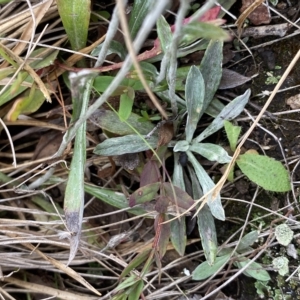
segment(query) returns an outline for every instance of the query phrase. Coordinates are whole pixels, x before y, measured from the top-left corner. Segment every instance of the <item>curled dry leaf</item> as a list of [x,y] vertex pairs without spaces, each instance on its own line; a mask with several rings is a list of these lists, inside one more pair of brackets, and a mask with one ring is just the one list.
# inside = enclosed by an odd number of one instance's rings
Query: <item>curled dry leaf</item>
[[293,109],[299,109],[300,107],[300,94],[296,94],[298,95],[295,95],[291,97],[286,100],[286,104],[288,105]]

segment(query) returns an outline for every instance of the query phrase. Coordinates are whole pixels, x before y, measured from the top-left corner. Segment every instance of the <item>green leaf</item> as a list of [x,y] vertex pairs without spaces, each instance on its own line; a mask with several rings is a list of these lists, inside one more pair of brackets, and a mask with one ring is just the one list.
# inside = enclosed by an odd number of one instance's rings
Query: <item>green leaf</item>
[[241,131],[241,127],[239,126],[235,126],[230,122],[226,120],[224,122],[224,126],[228,140],[229,140],[231,150],[234,152],[236,148],[238,139],[239,136]]
[[[120,84],[120,87],[111,95],[113,96],[120,95],[124,93],[124,89],[126,89],[126,87],[130,87],[136,91],[139,90],[144,90],[144,88],[140,80],[136,78],[124,78]],[[94,81],[94,87],[97,92],[102,93],[104,92],[114,79],[116,77],[110,76],[97,76]]]
[[[265,270],[263,268],[259,263],[253,262],[252,262],[243,273],[247,276],[250,277],[254,278],[257,280],[264,281],[268,281],[271,279],[269,273]],[[241,261],[236,261],[234,264],[240,269],[250,262],[250,259],[246,259]]]
[[171,233],[171,240],[172,244],[177,252],[180,256],[183,256],[185,252],[187,238],[186,233],[186,222],[184,217],[182,218],[179,219],[181,220],[176,219],[172,221],[170,225]]
[[[211,178],[210,178],[206,172],[195,157],[192,152],[188,151],[187,152],[188,157],[194,169],[199,182],[200,182],[203,192],[203,194],[205,194],[215,187],[215,185]],[[207,203],[214,217],[220,220],[225,220],[225,215],[224,210],[222,206],[220,194],[218,194],[213,200],[210,196]]]
[[174,163],[173,178],[172,183],[173,181],[174,186],[176,186],[182,189],[183,190],[185,190],[185,187],[183,175],[183,169],[181,165],[178,161],[179,161],[179,156],[180,154],[175,152],[174,155]]
[[[86,192],[95,197],[105,202],[106,203],[119,209],[122,209],[129,208],[128,202],[124,194],[107,189],[106,189],[96,186],[85,184],[84,188]],[[132,208],[134,209],[129,209],[128,212],[129,212],[136,215],[141,215],[146,213],[147,212],[143,209],[139,208]]]
[[249,248],[258,238],[258,231],[255,230],[250,232],[243,237],[240,242],[237,249],[238,252],[243,252],[249,250]]
[[186,133],[186,141],[191,142],[194,133],[197,127],[198,122],[200,117],[204,112],[205,108],[203,105],[205,94],[205,90],[204,81],[202,75],[200,71],[196,66],[192,66],[188,74],[186,83],[185,96],[187,108],[188,117],[185,131]]
[[98,155],[109,156],[126,154],[127,153],[135,153],[147,150],[149,150],[151,147],[154,148],[158,145],[158,138],[154,136],[147,138],[147,140],[143,140],[140,136],[136,135],[126,135],[128,136],[107,139],[101,143],[96,146],[93,152]]
[[48,66],[53,65],[55,60],[56,59],[59,52],[59,50],[48,49],[42,48],[38,48],[40,49],[35,49],[30,56],[30,58],[33,58],[33,62],[30,63],[30,66],[34,69],[39,69],[44,68]]
[[[80,240],[81,230],[81,226],[83,218],[84,194],[84,176],[86,156],[86,122],[83,122],[79,128],[76,135],[73,154],[65,192],[64,203],[64,207],[66,223],[68,229],[71,234],[70,239],[70,252],[68,264],[72,261],[76,254]],[[69,80],[70,78],[72,97],[73,107],[72,120],[73,122],[81,116],[85,114],[88,106],[92,84],[92,75],[84,72],[70,73]]]
[[215,274],[216,274],[216,272],[223,268],[227,263],[229,261],[231,254],[226,254],[226,255],[218,257],[215,259],[215,263],[213,265],[209,265],[207,261],[206,261],[202,263],[193,271],[192,275],[192,279],[195,280],[203,280]]
[[266,190],[277,192],[285,192],[291,189],[289,176],[287,171],[281,163],[269,157],[256,154],[245,153],[239,156],[236,162],[239,167],[244,174],[252,181]]
[[180,140],[179,142],[178,140],[174,147],[173,151],[176,152],[184,152],[188,150],[189,150],[189,142],[186,140]]
[[135,285],[130,288],[131,290],[128,297],[128,300],[139,300],[140,298],[140,296],[144,287],[144,283],[142,279],[140,279]]
[[139,133],[143,135],[147,135],[155,126],[149,121],[140,122],[140,116],[136,114],[132,113],[126,121],[127,122],[122,122],[116,113],[110,110],[106,110],[101,108],[96,110],[89,119],[90,121],[104,130],[121,136],[126,135],[135,134],[135,131],[131,128],[135,128]]
[[137,275],[133,275],[125,279],[122,283],[117,286],[116,291],[119,291],[132,286],[139,280],[136,276]]
[[180,42],[180,46],[186,45],[190,45],[191,44],[195,41],[201,38],[204,38],[208,40],[221,41],[221,42],[230,40],[230,36],[229,33],[218,26],[209,23],[196,21],[193,21],[183,26],[183,37]]
[[91,0],[57,0],[57,4],[58,10],[60,16],[65,30],[67,34],[71,44],[72,50],[79,50],[85,47],[87,39],[90,18]]
[[198,225],[198,230],[200,234],[201,240],[201,242],[207,262],[209,265],[213,265],[215,262],[217,251],[217,237],[214,219],[210,210],[206,203],[197,215]]
[[[223,41],[210,41],[200,65],[200,71],[203,77],[205,84],[205,95],[203,103],[203,113],[207,109],[211,102],[219,86],[222,75],[222,71],[223,49]],[[200,115],[200,119],[201,117],[203,115]]]
[[170,26],[163,16],[162,15],[158,18],[157,23],[157,31],[161,46],[161,49],[164,51],[162,52],[166,52],[168,48],[171,43],[172,39],[172,34]]
[[[116,54],[123,60],[125,60],[127,53],[126,49],[124,47],[120,42],[113,40],[110,43],[107,53],[107,56],[111,54]],[[91,53],[92,56],[98,56],[102,48],[103,44],[101,44],[97,46]]]
[[121,121],[126,121],[129,117],[132,111],[133,104],[134,102],[134,98],[135,94],[133,89],[129,87],[128,86],[127,92],[121,95],[120,100],[120,104],[118,113]]
[[146,185],[138,189],[133,193],[130,195],[129,200],[129,204],[131,207],[137,204],[148,202],[154,200],[156,197],[161,184],[160,182],[150,184]]
[[231,120],[238,116],[243,110],[248,101],[249,98],[251,93],[249,88],[243,95],[237,97],[224,107],[224,108],[221,112],[214,120],[199,136],[194,139],[194,141],[199,142],[200,142],[206,138],[220,129],[224,126],[224,120]]
[[134,3],[133,8],[130,15],[129,24],[129,28],[131,35],[131,39],[133,40],[136,36],[141,26],[149,12],[155,3],[155,1],[153,0],[135,0]]
[[133,270],[139,266],[148,258],[150,253],[152,249],[148,249],[140,253],[130,261],[128,265],[125,268],[121,274],[119,279],[121,280],[122,279],[126,276]]
[[228,154],[224,149],[224,148],[218,145],[209,143],[192,143],[190,147],[189,146],[189,151],[195,152],[201,155],[211,161],[216,161],[222,164],[231,162],[231,158]]
[[21,114],[29,114],[35,112],[39,109],[46,99],[43,93],[40,89],[36,89],[35,84],[33,84],[32,87],[23,93],[24,97],[20,97],[16,100],[15,100],[13,105],[10,110],[7,114],[6,118],[10,121],[14,121],[17,120],[18,116]]

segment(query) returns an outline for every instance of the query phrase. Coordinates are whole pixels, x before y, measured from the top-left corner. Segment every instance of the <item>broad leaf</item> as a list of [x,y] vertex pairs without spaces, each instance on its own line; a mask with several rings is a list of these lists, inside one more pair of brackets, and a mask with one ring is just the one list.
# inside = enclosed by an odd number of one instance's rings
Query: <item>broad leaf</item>
[[192,279],[195,280],[203,280],[211,276],[216,274],[216,272],[220,270],[226,265],[230,258],[231,254],[226,254],[226,255],[218,257],[215,259],[215,263],[213,265],[209,265],[207,261],[206,261],[202,263],[193,271],[192,275]]
[[57,3],[58,11],[62,21],[64,28],[65,29],[69,39],[73,50],[79,50],[85,47],[86,45],[87,38],[90,19],[91,5],[91,0],[58,0]]
[[254,154],[246,153],[239,156],[236,162],[239,167],[244,174],[253,182],[267,190],[277,192],[285,192],[291,190],[291,185],[289,176],[287,171],[281,163],[282,162],[277,161],[270,157]]
[[231,158],[228,154],[224,149],[224,148],[218,145],[209,143],[192,143],[190,147],[189,146],[189,151],[195,152],[201,155],[211,161],[216,161],[222,164],[231,162]]
[[129,87],[128,87],[126,92],[120,96],[120,104],[118,113],[121,121],[125,121],[129,118],[131,114],[134,101],[135,94],[133,89]]
[[186,140],[182,140],[178,141],[174,147],[173,151],[176,152],[184,152],[188,150],[189,150],[189,142]]
[[240,134],[242,128],[239,126],[235,126],[230,122],[225,120],[224,122],[224,126],[226,133],[228,139],[230,144],[230,149],[233,151],[235,151],[237,144],[238,138]]
[[168,48],[171,43],[172,39],[172,35],[171,28],[170,26],[162,15],[158,18],[157,23],[157,31],[161,47],[161,50],[162,48],[163,52],[166,52]]
[[185,132],[186,130],[186,141],[191,142],[194,133],[197,127],[198,122],[201,115],[203,114],[206,107],[203,106],[203,104],[205,93],[204,81],[202,75],[200,71],[196,66],[192,66],[188,74],[186,84],[185,95],[188,115],[186,127]]
[[134,206],[137,204],[148,202],[154,200],[156,197],[161,184],[160,182],[156,182],[156,183],[149,184],[142,187],[138,189],[133,193],[130,195],[129,200],[129,206],[133,207]]
[[[255,280],[264,281],[269,281],[271,278],[269,274],[259,263],[253,262],[252,262],[243,273],[247,276],[250,277],[257,279]],[[245,259],[241,261],[236,261],[234,264],[240,268],[240,269],[250,262],[250,259]]]
[[191,197],[190,195],[189,195],[183,190],[176,186],[175,186],[168,182],[164,182],[166,183],[163,183],[162,188],[164,188],[165,195],[170,199],[173,204],[178,205],[179,208],[185,209],[185,210],[190,208],[194,203],[194,201]]
[[258,238],[258,231],[254,230],[245,235],[241,240],[238,246],[237,251],[239,252],[243,252],[249,250],[250,246],[255,243],[255,242]]
[[93,152],[98,155],[109,156],[120,155],[128,153],[135,153],[147,150],[151,148],[155,148],[158,142],[158,138],[154,136],[147,138],[147,140],[143,140],[140,136],[136,135],[128,135],[123,137],[111,138],[104,141],[96,146]]
[[244,108],[247,103],[251,93],[249,88],[243,95],[239,96],[233,100],[227,105],[225,107],[221,112],[214,120],[199,136],[194,139],[194,141],[199,142],[200,142],[206,138],[220,129],[224,126],[224,120],[231,120],[235,118],[242,112]]
[[143,279],[141,279],[137,281],[135,285],[131,287],[129,292],[128,299],[129,300],[139,300],[144,287],[144,284]]

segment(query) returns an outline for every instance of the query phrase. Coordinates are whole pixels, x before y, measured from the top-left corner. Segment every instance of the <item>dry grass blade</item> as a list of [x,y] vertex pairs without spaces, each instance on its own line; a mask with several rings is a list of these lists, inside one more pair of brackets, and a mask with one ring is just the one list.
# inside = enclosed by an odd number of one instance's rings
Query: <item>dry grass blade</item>
[[12,284],[21,287],[25,289],[30,293],[32,292],[37,294],[41,293],[56,297],[60,299],[69,300],[95,300],[99,298],[94,296],[81,295],[77,293],[74,293],[60,290],[50,287],[43,285],[38,284],[24,281],[11,277],[4,277],[3,280],[4,282]]
[[238,32],[239,36],[241,35],[242,27],[246,19],[249,15],[250,14],[260,5],[265,1],[263,0],[255,0],[240,16],[237,20],[236,23],[238,26]]

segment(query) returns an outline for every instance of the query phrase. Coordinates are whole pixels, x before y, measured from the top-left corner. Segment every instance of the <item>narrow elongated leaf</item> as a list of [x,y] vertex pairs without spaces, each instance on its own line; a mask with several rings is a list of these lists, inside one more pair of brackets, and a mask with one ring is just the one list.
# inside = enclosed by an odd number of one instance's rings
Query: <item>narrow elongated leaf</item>
[[[243,273],[247,276],[250,277],[254,278],[260,281],[269,281],[271,278],[269,274],[260,264],[256,262],[252,262]],[[250,259],[244,259],[240,261],[236,261],[234,264],[240,268],[244,268],[243,267],[250,262]]]
[[190,151],[195,152],[201,155],[211,161],[216,161],[223,164],[225,163],[229,163],[231,160],[231,158],[225,150],[225,149],[218,145],[209,143],[192,143],[190,147],[189,148]]
[[213,265],[209,265],[207,261],[206,261],[202,263],[193,271],[192,275],[192,279],[195,280],[203,280],[213,275],[219,270],[223,268],[227,263],[229,260],[231,255],[229,254],[225,254],[227,255],[221,256],[216,258],[215,262]]
[[[189,160],[193,166],[194,169],[199,182],[201,185],[204,194],[205,194],[213,188],[216,187],[214,183],[203,168],[199,163],[193,154],[189,151],[187,151],[187,153]],[[224,210],[222,206],[220,195],[221,194],[218,194],[215,199],[211,199],[211,197],[209,197],[209,199],[207,203],[214,217],[221,220],[225,220],[225,215]]]
[[187,238],[186,229],[186,222],[184,217],[182,218],[179,219],[181,220],[175,219],[175,220],[171,222],[170,226],[171,234],[171,240],[172,244],[177,252],[180,256],[183,256],[185,252]]
[[98,126],[104,130],[113,133],[120,135],[127,135],[136,133],[132,128],[135,128],[141,134],[146,135],[153,130],[154,126],[150,121],[141,122],[139,121],[140,117],[139,115],[132,113],[130,115],[126,122],[122,122],[116,113],[110,110],[101,109],[97,109],[91,116],[89,119],[94,125]]
[[183,175],[183,169],[180,163],[179,162],[179,156],[180,154],[175,152],[174,155],[174,164],[173,177],[172,181],[175,187],[176,186],[180,188],[180,189],[185,190],[185,187]]
[[[110,205],[120,209],[129,208],[128,202],[124,194],[107,189],[102,188],[97,186],[89,185],[85,184],[84,188],[86,192]],[[140,208],[135,208],[128,210],[131,213],[137,215],[145,214],[147,212],[146,211]]]
[[200,232],[201,241],[206,259],[209,265],[213,265],[215,262],[216,257],[217,253],[217,237],[214,219],[210,210],[207,204],[205,204],[201,210],[199,212],[197,216],[199,234]]
[[149,11],[153,6],[155,2],[154,0],[135,0],[134,3],[132,11],[130,15],[129,24],[129,28],[131,35],[131,39],[134,39],[141,26],[145,19]]
[[[157,253],[157,259],[158,257],[160,261],[166,253],[170,237],[170,223],[160,224],[165,222],[168,220],[168,216],[165,214],[159,214],[158,218],[155,219],[155,223],[154,226],[156,233],[157,243],[155,246]],[[161,263],[157,261],[158,265]]]
[[200,117],[204,112],[206,108],[203,104],[205,95],[205,90],[204,81],[202,75],[200,71],[196,66],[192,66],[188,74],[186,84],[185,94],[188,116],[185,132],[186,130],[186,141],[191,142],[194,133],[197,127],[198,122]]
[[203,103],[203,112],[207,109],[211,102],[218,88],[221,79],[222,73],[223,46],[223,41],[210,41],[200,65],[200,71],[203,77],[205,84],[205,95]]
[[[217,248],[218,246],[216,229],[214,219],[210,210],[206,203],[197,215],[198,225],[198,229],[201,239],[201,243],[204,251],[205,257],[209,265],[213,265],[215,261],[217,253]],[[203,195],[199,182],[194,169],[192,167],[188,167],[189,172],[192,184],[193,191],[193,195],[194,199],[200,199]]]
[[119,278],[120,280],[126,276],[133,270],[142,264],[149,256],[152,249],[148,249],[140,253],[135,257],[134,257],[123,271],[120,276]]
[[243,110],[249,99],[251,93],[249,88],[243,95],[239,96],[233,100],[227,105],[225,107],[221,112],[214,120],[199,136],[194,139],[194,141],[199,142],[203,140],[220,129],[224,126],[224,120],[231,120],[237,117]]
[[145,142],[142,138],[137,135],[128,135],[123,137],[111,138],[104,141],[96,146],[93,152],[98,155],[109,156],[126,154],[127,153],[135,153],[143,151],[150,149],[150,147],[155,148],[158,142],[158,138],[154,136],[149,137]]
[[142,279],[140,279],[135,285],[130,288],[131,290],[128,297],[128,300],[139,300],[140,298],[140,296],[144,287],[144,283]]
[[161,47],[164,53],[166,51],[171,43],[172,39],[172,34],[170,25],[168,23],[162,15],[158,18],[157,23],[157,31]]
[[253,182],[267,190],[278,192],[285,192],[291,189],[290,181],[287,170],[284,167],[279,161],[277,161],[270,157],[254,154],[246,153],[239,156],[236,162],[239,167],[246,176]]
[[[70,170],[66,187],[64,202],[64,208],[67,228],[71,234],[70,237],[70,254],[68,264],[72,261],[76,254],[80,240],[81,230],[81,226],[83,218],[84,194],[84,173],[86,157],[86,122],[83,122],[78,130],[75,138],[74,151],[71,163]],[[71,89],[72,93],[73,108],[72,121],[77,120],[80,116],[86,112],[90,96],[92,81],[91,75],[88,74],[84,71],[76,73],[71,73],[70,76]]]
[[72,50],[79,50],[85,47],[87,39],[90,18],[91,4],[91,0],[57,0],[58,11],[62,20],[63,25],[65,29],[71,44]]

